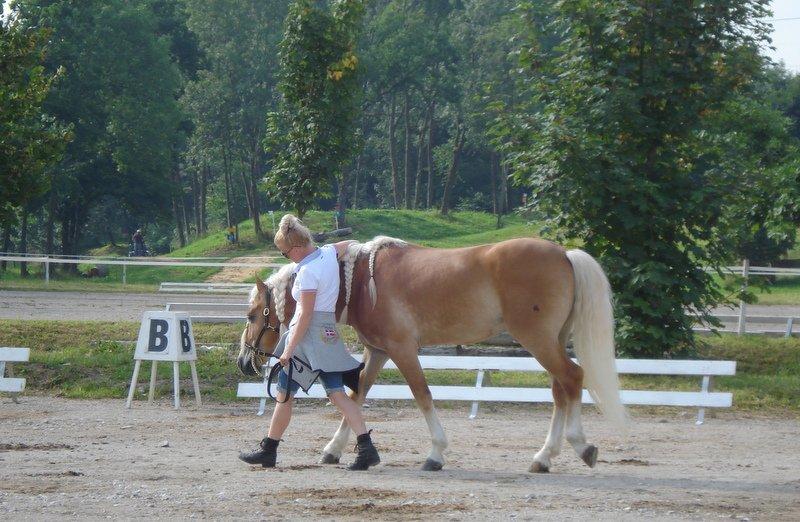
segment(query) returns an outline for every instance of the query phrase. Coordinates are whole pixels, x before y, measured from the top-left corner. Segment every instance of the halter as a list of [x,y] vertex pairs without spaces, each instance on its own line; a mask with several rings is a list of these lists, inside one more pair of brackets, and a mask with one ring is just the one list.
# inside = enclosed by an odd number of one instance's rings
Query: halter
[[268,291],[266,297],[266,305],[262,312],[262,316],[264,317],[264,323],[253,345],[250,344],[245,341],[244,346],[251,351],[250,363],[256,374],[261,375],[260,371],[256,366],[254,362],[254,355],[257,354],[263,357],[274,357],[274,353],[267,352],[259,349],[258,347],[264,334],[269,330],[279,333],[281,322],[280,324],[280,319],[275,326],[269,325],[269,317],[270,313],[269,309],[270,303],[271,291]]

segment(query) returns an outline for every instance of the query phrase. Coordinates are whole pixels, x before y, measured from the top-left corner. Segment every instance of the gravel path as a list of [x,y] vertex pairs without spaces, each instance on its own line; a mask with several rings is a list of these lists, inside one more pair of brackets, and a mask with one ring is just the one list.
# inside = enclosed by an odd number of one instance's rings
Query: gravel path
[[396,407],[383,401],[365,411],[384,462],[366,473],[347,472],[343,466],[321,466],[315,462],[338,422],[338,415],[318,401],[299,400],[294,420],[280,448],[279,467],[270,471],[245,465],[235,458],[238,451],[253,447],[266,428],[267,419],[254,416],[255,404],[217,405],[173,411],[167,401],[151,406],[139,400],[129,412],[120,400],[83,401],[27,396],[17,405],[4,396],[0,401],[0,518],[9,520],[78,518],[149,519],[342,519],[566,520],[685,520],[689,519],[798,520],[800,514],[800,429],[795,418],[749,418],[724,411],[699,428],[693,424],[693,411],[672,410],[660,417],[634,412],[635,422],[628,437],[618,435],[588,407],[584,417],[587,436],[601,448],[598,465],[592,470],[582,464],[566,444],[550,474],[534,475],[525,471],[544,439],[549,419],[549,409],[502,405],[482,410],[478,420],[467,420],[467,404],[440,411],[450,442],[445,470],[431,473],[418,470],[429,448],[427,430],[420,414],[406,402]]
[[[116,320],[139,321],[145,310],[163,310],[167,303],[178,302],[245,303],[247,295],[218,295],[176,294],[155,293],[151,294],[133,293],[65,292],[21,291],[0,290],[0,319],[96,320],[112,321]],[[800,317],[800,306],[782,306],[748,305],[747,312],[749,316],[791,316]],[[752,319],[748,322],[748,328],[757,330],[762,326],[766,329],[782,329],[783,325],[760,325]],[[738,309],[718,308],[715,313],[728,315],[738,313]],[[736,326],[731,322],[730,327]]]
[[0,319],[81,320],[114,321],[141,321],[143,312],[149,310],[164,310],[166,304],[182,302],[246,303],[247,295],[211,295],[154,293],[150,294],[134,293],[64,292],[16,291],[1,290],[0,295]]

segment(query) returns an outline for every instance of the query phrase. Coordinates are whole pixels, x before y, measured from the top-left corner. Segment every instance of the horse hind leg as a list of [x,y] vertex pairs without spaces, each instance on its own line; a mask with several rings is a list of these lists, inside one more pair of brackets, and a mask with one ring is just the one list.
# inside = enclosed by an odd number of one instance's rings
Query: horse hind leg
[[597,447],[586,442],[581,421],[581,410],[583,369],[566,356],[564,331],[558,338],[547,341],[531,339],[529,333],[516,334],[510,331],[553,377],[553,386],[554,409],[548,436],[543,447],[536,455],[530,468],[531,472],[547,472],[550,468],[550,459],[559,453],[564,434],[580,458],[591,467],[595,465],[597,457]]
[[548,434],[543,447],[534,455],[534,460],[529,469],[530,472],[539,473],[544,473],[548,472],[551,466],[551,459],[557,456],[560,452],[563,438],[566,419],[566,396],[564,391],[560,384],[554,378],[551,385],[554,401],[554,407]]
[[[360,375],[359,382],[359,390],[358,394],[350,393],[350,398],[360,405],[364,403],[367,393],[375,381],[378,373],[383,367],[389,357],[383,352],[372,348],[367,348],[364,352],[364,360],[365,366]],[[345,418],[342,418],[339,427],[333,437],[325,447],[319,463],[326,464],[338,464],[342,453],[349,439],[351,433],[351,429]]]

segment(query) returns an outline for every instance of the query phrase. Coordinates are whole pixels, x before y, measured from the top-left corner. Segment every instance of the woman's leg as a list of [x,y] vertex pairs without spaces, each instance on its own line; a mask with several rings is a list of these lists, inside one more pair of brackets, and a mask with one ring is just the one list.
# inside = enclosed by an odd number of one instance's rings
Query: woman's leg
[[287,392],[277,392],[276,397],[278,402],[275,405],[268,432],[268,437],[276,440],[280,440],[289,424],[291,419],[293,402],[293,395],[286,400]]
[[360,406],[351,399],[342,391],[335,391],[329,394],[330,400],[339,410],[345,418],[349,426],[357,435],[361,435],[367,432],[367,431]]

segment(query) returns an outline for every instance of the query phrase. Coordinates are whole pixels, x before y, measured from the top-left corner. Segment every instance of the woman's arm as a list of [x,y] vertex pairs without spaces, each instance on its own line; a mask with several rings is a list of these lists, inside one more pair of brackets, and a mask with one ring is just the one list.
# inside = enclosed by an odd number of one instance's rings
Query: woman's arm
[[340,259],[347,249],[350,244],[357,243],[357,241],[353,240],[348,240],[335,243],[334,244],[337,254],[337,259]]
[[300,309],[297,322],[292,329],[292,331],[284,350],[279,360],[283,366],[286,366],[300,342],[305,337],[312,318],[314,309],[317,292],[313,291],[302,291],[300,295],[299,305]]

